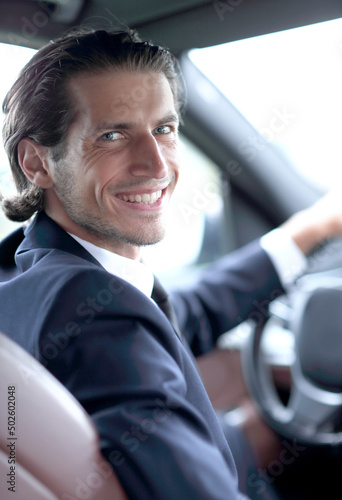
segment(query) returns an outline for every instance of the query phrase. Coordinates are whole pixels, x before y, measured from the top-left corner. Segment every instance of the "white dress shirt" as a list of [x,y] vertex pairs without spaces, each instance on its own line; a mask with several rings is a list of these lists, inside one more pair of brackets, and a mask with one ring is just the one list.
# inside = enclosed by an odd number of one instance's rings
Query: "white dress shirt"
[[154,281],[154,276],[151,270],[142,263],[122,256],[97,246],[74,235],[69,233],[72,237],[84,247],[108,272],[120,278],[125,280],[137,288],[148,297],[151,297]]
[[307,261],[306,257],[293,240],[280,227],[264,235],[260,240],[261,245],[268,254],[277,272],[284,289],[288,289],[295,281],[306,269]]
[[[285,289],[289,288],[294,282],[303,272],[306,266],[306,258],[292,239],[279,228],[264,235],[260,240],[261,245],[269,256],[277,272],[281,282]],[[119,255],[97,246],[70,233],[69,234],[78,242],[110,273],[119,277],[125,280],[137,288],[147,296],[151,297],[154,281],[154,276],[151,270],[142,263]]]

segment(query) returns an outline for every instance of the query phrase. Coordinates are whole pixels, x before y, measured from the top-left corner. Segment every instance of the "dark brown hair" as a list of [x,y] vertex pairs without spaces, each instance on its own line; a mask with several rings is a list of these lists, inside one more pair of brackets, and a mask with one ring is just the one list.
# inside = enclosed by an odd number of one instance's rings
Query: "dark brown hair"
[[16,221],[24,221],[43,208],[44,200],[44,191],[29,181],[19,165],[18,156],[18,145],[21,139],[27,137],[39,144],[51,148],[52,156],[56,161],[63,157],[67,132],[76,115],[67,87],[68,80],[82,73],[95,73],[110,68],[116,67],[140,71],[147,70],[165,74],[174,97],[176,109],[180,112],[183,102],[183,94],[179,68],[176,58],[166,49],[141,40],[134,31],[111,32],[87,30],[69,33],[58,39],[52,41],[37,52],[22,70],[18,78],[8,93],[3,103],[5,118],[3,133],[4,146],[8,156],[18,195],[12,198],[2,199],[2,208],[9,219]]

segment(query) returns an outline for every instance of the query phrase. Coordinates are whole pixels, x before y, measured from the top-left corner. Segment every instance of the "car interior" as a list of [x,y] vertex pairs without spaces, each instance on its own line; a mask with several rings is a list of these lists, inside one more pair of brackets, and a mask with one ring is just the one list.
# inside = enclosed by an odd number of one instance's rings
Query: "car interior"
[[[342,2],[338,0],[212,0],[139,0],[0,0],[0,44],[37,49],[60,34],[80,26],[111,30],[135,28],[142,38],[167,47],[178,56],[186,89],[186,103],[180,127],[183,156],[181,187],[175,197],[175,216],[170,222],[170,230],[163,242],[146,251],[146,260],[169,288],[189,283],[204,268],[221,256],[235,250],[278,226],[299,210],[307,208],[328,190],[322,181],[314,181],[297,169],[290,154],[279,144],[294,113],[285,106],[287,97],[278,89],[278,100],[269,105],[265,119],[271,134],[258,130],[237,102],[230,99],[209,75],[209,62],[198,63],[203,50],[248,41],[251,45],[264,37],[337,22],[342,19]],[[229,373],[224,364],[241,362],[248,391],[266,422],[284,439],[301,443],[301,451],[293,462],[273,470],[273,478],[283,499],[317,500],[326,498],[328,489],[338,491],[342,449],[342,375],[340,359],[342,352],[340,304],[342,289],[342,240],[335,238],[321,244],[310,256],[308,270],[287,296],[282,296],[271,304],[267,324],[259,328],[250,320],[223,336],[215,354],[198,361],[210,396],[217,410],[226,410],[225,384]],[[27,499],[77,498],[83,486],[90,498],[126,498],[114,475],[104,476],[98,466],[97,436],[90,421],[76,402],[43,368],[4,336],[0,335],[0,368],[3,392],[7,381],[16,379],[21,389],[21,429],[27,431],[27,447],[18,461]],[[34,405],[39,405],[40,391],[44,398],[51,397],[51,412],[60,414],[64,424],[54,424],[52,435],[58,430],[54,463],[33,444],[32,433],[36,426]],[[16,275],[14,252],[23,237],[23,225],[8,222],[0,215],[0,282]],[[242,102],[251,97],[263,108],[263,101],[256,91],[261,63],[236,84],[242,91]],[[234,67],[230,56],[220,56],[212,61],[220,69],[226,82],[231,81],[251,63],[240,58]],[[311,99],[311,108],[326,107],[331,81],[326,79],[320,94]],[[325,135],[334,137],[336,127],[317,118],[318,137]],[[0,471],[6,468],[7,442],[0,425]],[[72,477],[80,478],[77,485],[60,468],[53,478],[49,473],[58,461],[70,470],[77,465]],[[0,159],[1,191],[8,174],[7,161]],[[31,395],[25,394],[25,376],[37,379]],[[259,56],[277,73],[275,61],[268,60],[266,51]],[[303,135],[297,122],[292,128],[299,143]],[[312,139],[306,152],[315,154],[318,140]],[[342,35],[336,42],[337,57],[342,58]],[[300,86],[301,75],[292,74],[293,87]],[[13,498],[4,489],[0,480],[0,498]],[[303,30],[300,42],[309,50],[309,43]],[[96,488],[86,483],[85,476],[93,478]],[[72,447],[74,454],[65,463],[65,456]],[[43,441],[41,423],[36,440]],[[44,425],[45,439],[50,441],[49,429]],[[221,377],[220,391],[212,382]],[[329,167],[321,162],[317,169],[323,171]],[[326,334],[324,344],[320,336],[323,329]],[[316,36],[318,45],[325,40]],[[71,447],[69,439],[79,443]],[[329,158],[326,150],[322,158]]]
[[[54,500],[62,498],[90,498],[100,500],[114,499],[123,500],[127,498],[113,471],[100,455],[97,434],[89,416],[75,399],[46,369],[24,350],[5,335],[1,334],[0,369],[2,382],[11,380],[11,386],[6,387],[8,394],[8,405],[2,404],[0,412],[2,422],[7,421],[8,411],[12,413],[10,402],[20,401],[20,411],[12,415],[13,421],[9,420],[9,427],[15,429],[9,439],[3,425],[0,434],[0,470],[2,478],[0,485],[1,498],[10,498],[14,491],[20,498],[30,500]],[[16,446],[17,431],[21,445]]]

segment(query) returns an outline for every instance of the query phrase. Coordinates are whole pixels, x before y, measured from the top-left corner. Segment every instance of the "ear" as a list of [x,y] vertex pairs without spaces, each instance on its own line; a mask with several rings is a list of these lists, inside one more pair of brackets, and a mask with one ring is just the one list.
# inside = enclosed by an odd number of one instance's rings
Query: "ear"
[[32,183],[44,189],[51,188],[53,185],[53,181],[50,174],[50,170],[47,155],[47,148],[38,144],[30,138],[23,138],[18,145],[18,158],[20,166],[25,174]]

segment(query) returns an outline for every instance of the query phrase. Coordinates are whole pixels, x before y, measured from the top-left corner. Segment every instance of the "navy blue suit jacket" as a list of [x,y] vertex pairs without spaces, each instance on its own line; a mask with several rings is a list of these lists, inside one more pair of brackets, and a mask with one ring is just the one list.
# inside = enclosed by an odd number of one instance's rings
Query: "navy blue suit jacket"
[[234,463],[228,446],[194,363],[188,344],[196,355],[210,350],[220,335],[250,315],[256,319],[265,309],[265,304],[283,291],[269,259],[257,243],[219,262],[196,286],[173,296],[184,340],[180,341],[164,314],[142,293],[128,283],[110,274],[81,246],[42,212],[26,231],[26,235],[15,256],[20,275],[0,285],[0,300],[1,308],[0,329],[24,347],[46,366],[76,397],[91,416],[99,432],[102,452],[112,465],[131,499],[144,500],[194,500],[198,499],[221,500],[242,498],[238,492]]

